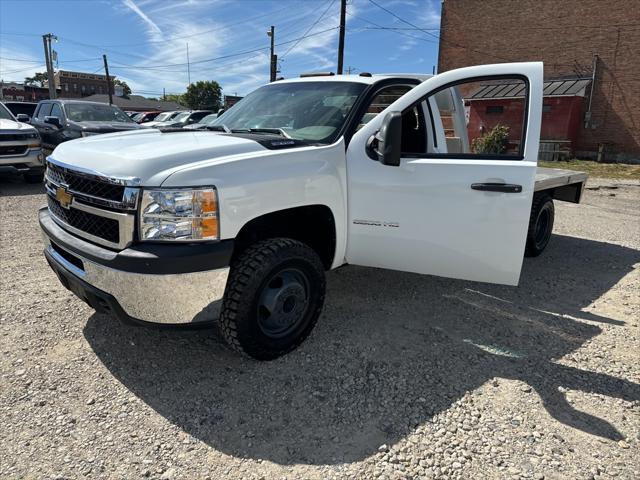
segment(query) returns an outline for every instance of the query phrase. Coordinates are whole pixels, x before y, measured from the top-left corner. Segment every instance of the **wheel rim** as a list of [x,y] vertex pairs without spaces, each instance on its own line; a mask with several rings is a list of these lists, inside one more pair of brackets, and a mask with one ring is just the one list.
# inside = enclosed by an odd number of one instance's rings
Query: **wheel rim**
[[539,247],[543,246],[548,240],[550,236],[550,231],[549,227],[550,221],[550,214],[547,208],[543,208],[539,214],[535,229],[535,234],[534,236],[536,244]]
[[265,335],[271,338],[280,338],[286,336],[297,328],[303,320],[307,311],[309,303],[309,281],[303,272],[295,268],[286,268],[278,271],[270,276],[259,295],[257,307],[257,317],[259,327]]

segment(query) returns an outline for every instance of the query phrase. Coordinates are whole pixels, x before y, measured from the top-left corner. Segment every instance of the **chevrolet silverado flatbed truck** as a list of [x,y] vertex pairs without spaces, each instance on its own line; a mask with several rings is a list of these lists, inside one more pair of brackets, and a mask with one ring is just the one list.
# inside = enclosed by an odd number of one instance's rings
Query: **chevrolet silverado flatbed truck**
[[[256,90],[218,118],[207,130],[153,129],[85,138],[63,143],[48,157],[45,179],[48,205],[38,212],[45,244],[44,255],[63,285],[99,312],[110,312],[127,322],[173,324],[216,321],[231,348],[257,359],[273,359],[294,349],[309,335],[321,312],[325,295],[325,271],[350,264],[517,286],[524,255],[538,256],[548,244],[554,222],[553,199],[578,203],[586,180],[584,173],[537,168],[542,105],[543,68],[541,63],[514,63],[463,68],[432,76],[412,75],[313,75],[271,83]],[[522,135],[516,154],[471,153],[468,145],[465,108],[458,86],[465,81],[499,81],[513,76],[524,85],[518,96],[524,103]],[[440,111],[450,113],[455,132],[447,137]]]

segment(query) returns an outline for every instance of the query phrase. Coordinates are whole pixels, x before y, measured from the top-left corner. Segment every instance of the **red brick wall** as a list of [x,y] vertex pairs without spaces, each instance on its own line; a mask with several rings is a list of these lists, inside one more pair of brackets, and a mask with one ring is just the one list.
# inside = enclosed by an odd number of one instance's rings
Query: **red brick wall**
[[592,122],[586,130],[582,121],[578,127],[577,151],[595,152],[602,143],[610,144],[611,151],[622,154],[616,157],[621,160],[640,160],[640,25],[640,0],[443,0],[440,37],[439,72],[465,66],[510,61],[543,61],[545,65],[545,78],[552,78],[579,74],[590,77],[593,54],[597,54],[599,59],[592,103]]
[[[524,99],[492,99],[490,100],[474,100],[470,101],[469,119],[468,128],[469,142],[486,134],[494,127],[499,124],[509,127],[509,140],[510,144],[521,141],[522,132]],[[487,113],[485,108],[489,106],[499,106],[503,107],[503,113]]]
[[[498,124],[508,126],[510,144],[516,144],[521,140],[524,103],[523,99],[503,99],[475,100],[469,101],[470,106],[468,132],[470,142],[486,133]],[[571,140],[571,150],[575,151],[581,120],[581,115],[583,99],[579,97],[545,97],[543,104],[551,107],[550,111],[543,113],[540,140]],[[502,113],[486,113],[486,106],[500,106],[504,109]]]

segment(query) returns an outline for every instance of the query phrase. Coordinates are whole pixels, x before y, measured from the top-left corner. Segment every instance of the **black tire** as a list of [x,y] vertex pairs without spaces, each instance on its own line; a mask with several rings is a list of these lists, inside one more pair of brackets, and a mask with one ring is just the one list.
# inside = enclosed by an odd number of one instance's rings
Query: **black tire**
[[525,252],[525,256],[530,257],[535,257],[539,255],[544,251],[548,244],[552,233],[555,213],[553,199],[549,194],[544,193],[536,194],[533,199],[527,236]]
[[275,238],[256,243],[245,251],[232,263],[223,301],[219,322],[221,335],[233,350],[259,360],[271,360],[290,352],[306,339],[314,327],[321,312],[325,296],[325,277],[323,264],[316,252],[302,242],[286,238]]
[[24,174],[24,179],[27,183],[34,184],[41,183],[43,182],[44,174],[43,172],[39,172],[35,173],[28,173]]

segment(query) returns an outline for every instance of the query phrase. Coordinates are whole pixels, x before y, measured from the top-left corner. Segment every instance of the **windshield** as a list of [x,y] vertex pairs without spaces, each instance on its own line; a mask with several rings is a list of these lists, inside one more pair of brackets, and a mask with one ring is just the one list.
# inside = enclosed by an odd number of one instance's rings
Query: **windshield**
[[201,119],[198,123],[203,124],[210,125],[215,123],[213,123],[218,117],[218,113],[213,113],[215,114],[211,114],[207,115]]
[[272,84],[259,88],[240,101],[210,124],[222,126],[232,131],[246,131],[252,129],[280,129],[291,138],[318,143],[330,143],[334,141],[353,105],[366,86],[365,84],[350,82],[327,81],[325,82],[309,82]]
[[181,122],[186,121],[190,114],[190,112],[185,112],[178,114],[175,118],[171,119],[176,122]]
[[114,122],[135,123],[132,119],[119,109],[113,106],[87,103],[66,103],[65,108],[68,119],[76,122],[93,121],[103,121]]
[[0,104],[0,119],[9,120],[15,120],[13,116],[7,108],[2,104]]
[[155,119],[155,121],[161,121],[168,120],[172,113],[170,112],[166,112],[159,114]]

